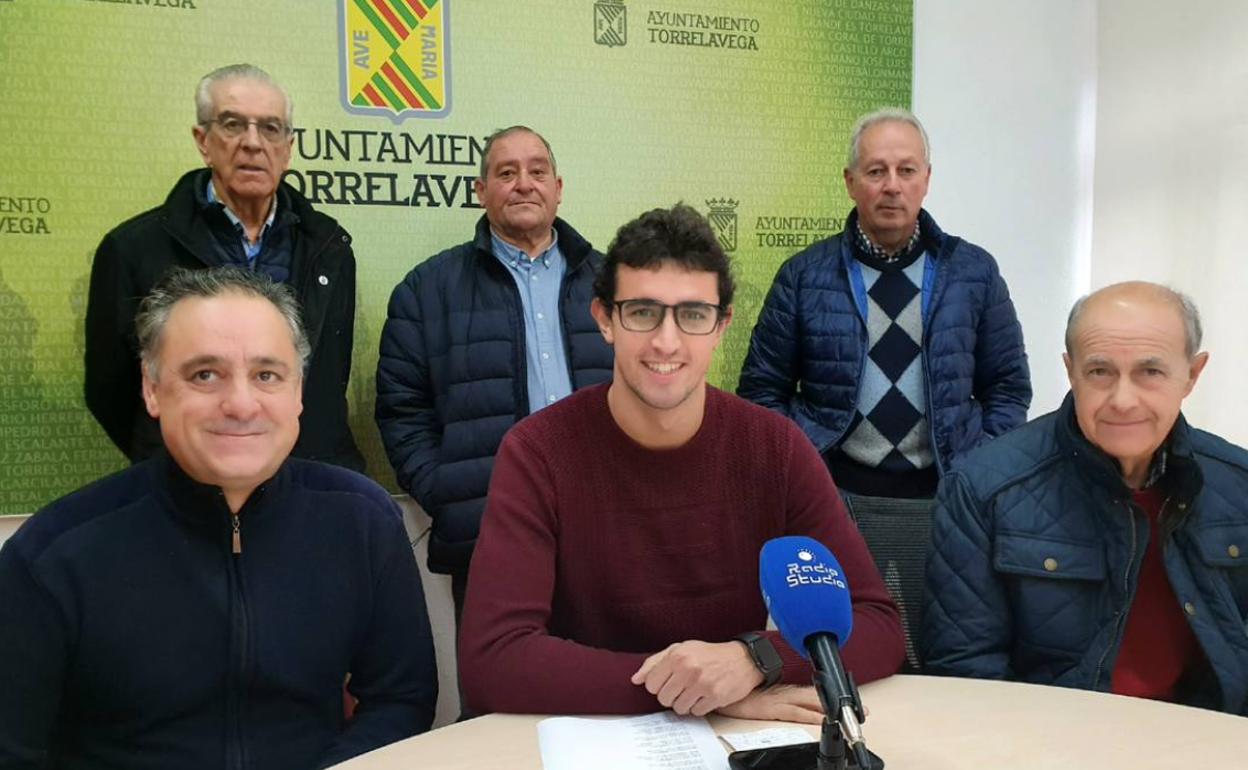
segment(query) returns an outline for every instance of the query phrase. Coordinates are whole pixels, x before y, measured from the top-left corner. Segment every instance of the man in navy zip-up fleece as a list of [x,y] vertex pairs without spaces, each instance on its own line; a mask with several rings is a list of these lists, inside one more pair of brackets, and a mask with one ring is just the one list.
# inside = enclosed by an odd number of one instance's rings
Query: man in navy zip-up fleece
[[[252,768],[322,768],[429,728],[437,690],[430,630],[418,573],[397,509],[382,488],[353,471],[288,457],[299,433],[303,372],[309,349],[290,290],[262,275],[232,267],[176,272],[145,300],[136,321],[141,352],[143,404],[158,421],[166,451],[48,505],[28,521],[0,551],[0,768]],[[352,719],[344,720],[342,686],[349,673],[349,692],[360,701]]]

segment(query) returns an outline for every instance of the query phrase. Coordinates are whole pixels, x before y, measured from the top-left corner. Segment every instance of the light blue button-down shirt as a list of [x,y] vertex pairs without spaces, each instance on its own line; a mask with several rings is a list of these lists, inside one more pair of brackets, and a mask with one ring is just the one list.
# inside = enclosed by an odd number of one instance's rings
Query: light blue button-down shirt
[[[238,232],[249,266],[254,266],[256,258],[263,248],[264,240],[274,221],[277,207],[275,199],[270,208],[269,214],[254,244],[248,240],[245,227],[240,219],[229,207],[223,203],[224,212],[229,220],[235,227]],[[208,202],[213,203],[219,202],[211,178],[207,185],[207,191],[206,195]]]
[[522,302],[525,326],[527,383],[530,414],[570,394],[572,388],[563,336],[559,305],[561,286],[567,263],[558,247],[557,234],[552,231],[552,244],[533,260],[522,250],[504,241],[492,232],[493,253],[507,268],[516,282]]

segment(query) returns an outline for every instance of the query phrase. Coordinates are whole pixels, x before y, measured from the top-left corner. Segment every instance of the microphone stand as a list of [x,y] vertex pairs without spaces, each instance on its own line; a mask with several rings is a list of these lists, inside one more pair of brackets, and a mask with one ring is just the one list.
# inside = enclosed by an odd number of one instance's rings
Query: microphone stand
[[[833,673],[816,664],[812,679],[825,713],[818,746],[816,770],[882,770],[884,763],[880,758],[869,751],[862,740],[858,725],[865,721],[865,714],[858,690],[851,674],[846,673],[847,687],[838,687]],[[808,641],[812,648],[830,647],[832,643],[825,636]],[[811,661],[830,660],[827,656],[816,654],[816,649],[812,649]],[[857,739],[850,750],[846,738],[847,732],[856,734]],[[844,691],[844,695],[838,698],[833,694]]]

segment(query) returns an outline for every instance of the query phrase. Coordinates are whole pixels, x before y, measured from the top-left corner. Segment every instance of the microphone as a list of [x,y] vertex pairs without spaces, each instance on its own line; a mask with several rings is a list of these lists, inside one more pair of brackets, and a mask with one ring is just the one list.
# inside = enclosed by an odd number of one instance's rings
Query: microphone
[[[787,643],[813,664],[815,686],[827,716],[838,721],[842,735],[851,748],[858,765],[864,770],[874,767],[861,730],[861,722],[864,718],[856,687],[840,660],[839,649],[851,636],[853,619],[848,583],[837,560],[823,544],[806,536],[787,536],[768,541],[760,551],[760,585],[764,600],[774,622]],[[824,744],[829,742],[826,720]],[[824,754],[825,745],[820,745],[820,755]]]

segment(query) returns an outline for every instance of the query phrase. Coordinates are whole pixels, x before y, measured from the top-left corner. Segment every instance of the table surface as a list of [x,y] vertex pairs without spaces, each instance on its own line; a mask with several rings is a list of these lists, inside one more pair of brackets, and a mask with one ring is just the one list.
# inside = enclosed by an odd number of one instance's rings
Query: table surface
[[[897,675],[860,688],[870,713],[863,727],[868,746],[885,760],[888,770],[931,770],[1081,768],[1142,770],[1183,767],[1216,770],[1248,767],[1248,718],[1140,699],[1061,688],[993,681]],[[423,770],[505,768],[516,770],[541,767],[536,725],[544,717],[527,715],[492,715],[449,726],[388,746],[338,766],[346,770],[417,768]],[[709,720],[717,733],[738,732],[777,726],[772,722],[753,722],[714,716]]]

